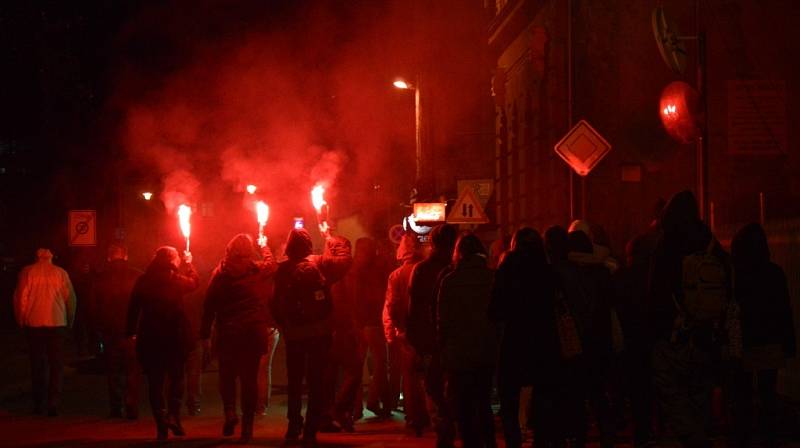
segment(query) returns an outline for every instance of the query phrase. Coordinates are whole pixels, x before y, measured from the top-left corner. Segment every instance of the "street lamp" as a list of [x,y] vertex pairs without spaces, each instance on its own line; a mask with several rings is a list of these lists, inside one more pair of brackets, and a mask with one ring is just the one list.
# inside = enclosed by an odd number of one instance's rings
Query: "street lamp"
[[153,193],[148,191],[142,193],[142,198],[143,196],[144,200],[149,201],[151,200]]
[[422,113],[419,84],[414,85],[401,78],[397,78],[393,83],[393,87],[403,90],[414,90],[415,96],[415,126],[416,148],[416,167],[415,184],[418,189],[421,189],[422,171],[423,144],[422,131]]
[[250,184],[246,186],[246,190],[250,195],[255,194],[255,193],[257,190],[257,186],[252,184]]

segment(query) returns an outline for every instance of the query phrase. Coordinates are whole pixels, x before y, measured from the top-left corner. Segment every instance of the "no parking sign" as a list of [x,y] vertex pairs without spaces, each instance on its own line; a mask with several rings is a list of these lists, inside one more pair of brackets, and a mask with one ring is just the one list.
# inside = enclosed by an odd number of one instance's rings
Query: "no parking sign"
[[68,217],[68,224],[69,246],[96,246],[96,210],[70,210]]

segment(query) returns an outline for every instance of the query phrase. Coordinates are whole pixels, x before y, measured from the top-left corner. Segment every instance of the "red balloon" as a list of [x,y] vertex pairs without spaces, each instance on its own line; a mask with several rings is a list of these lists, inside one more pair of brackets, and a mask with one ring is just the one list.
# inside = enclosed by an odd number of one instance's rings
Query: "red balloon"
[[665,87],[662,92],[659,107],[659,114],[664,127],[670,136],[681,143],[685,144],[692,143],[700,136],[701,126],[701,119],[699,111],[700,100],[698,91],[684,81],[674,81]]

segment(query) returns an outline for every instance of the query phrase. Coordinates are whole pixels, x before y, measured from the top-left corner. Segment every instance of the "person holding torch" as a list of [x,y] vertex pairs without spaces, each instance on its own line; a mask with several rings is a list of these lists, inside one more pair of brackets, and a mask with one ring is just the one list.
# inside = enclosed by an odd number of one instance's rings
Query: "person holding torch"
[[[183,259],[175,247],[163,246],[157,250],[153,259],[143,275],[138,278],[133,289],[127,315],[127,335],[136,345],[138,359],[148,380],[149,398],[157,429],[157,440],[167,440],[169,430],[176,436],[186,435],[180,420],[180,409],[183,396],[185,363],[194,343],[184,302],[184,297],[199,287],[199,277],[191,263],[192,257],[188,251],[184,252]],[[165,387],[168,383],[169,389],[165,398]]]

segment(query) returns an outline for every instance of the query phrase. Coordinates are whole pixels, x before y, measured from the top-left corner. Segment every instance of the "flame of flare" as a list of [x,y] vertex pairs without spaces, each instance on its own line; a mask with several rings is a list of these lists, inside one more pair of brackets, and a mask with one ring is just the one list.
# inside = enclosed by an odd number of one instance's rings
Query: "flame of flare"
[[317,212],[317,213],[321,213],[323,206],[327,204],[324,198],[325,188],[321,185],[316,185],[311,192],[312,201],[313,205]]
[[189,238],[191,231],[191,225],[190,221],[192,210],[189,206],[185,204],[181,204],[178,209],[178,214],[180,227],[182,233],[185,238]]
[[256,204],[257,221],[261,227],[265,226],[268,220],[269,216],[269,206],[263,201],[257,201]]

